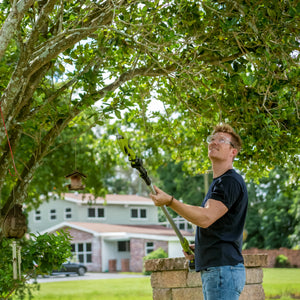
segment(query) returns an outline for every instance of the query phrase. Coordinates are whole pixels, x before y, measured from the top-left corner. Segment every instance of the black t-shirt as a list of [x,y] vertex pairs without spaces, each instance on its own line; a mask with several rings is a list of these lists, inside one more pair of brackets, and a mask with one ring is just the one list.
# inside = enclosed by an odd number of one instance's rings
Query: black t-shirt
[[231,169],[219,177],[215,178],[210,186],[209,190],[201,206],[204,207],[208,199],[220,200],[228,209],[227,213],[207,228],[203,228],[197,227],[195,241],[195,258],[196,272],[211,267],[229,265],[235,265],[239,263],[243,263],[242,250],[243,232],[247,209],[248,201],[247,189],[243,179],[235,170]]

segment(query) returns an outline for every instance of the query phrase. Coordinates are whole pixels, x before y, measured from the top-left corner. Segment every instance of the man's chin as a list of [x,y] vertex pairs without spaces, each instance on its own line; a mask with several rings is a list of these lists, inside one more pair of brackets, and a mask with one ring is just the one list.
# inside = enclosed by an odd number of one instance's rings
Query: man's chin
[[210,150],[208,152],[208,156],[211,157],[216,156],[217,152],[217,150],[215,149]]
[[208,158],[211,160],[218,160],[219,158],[218,153],[213,151],[208,153]]

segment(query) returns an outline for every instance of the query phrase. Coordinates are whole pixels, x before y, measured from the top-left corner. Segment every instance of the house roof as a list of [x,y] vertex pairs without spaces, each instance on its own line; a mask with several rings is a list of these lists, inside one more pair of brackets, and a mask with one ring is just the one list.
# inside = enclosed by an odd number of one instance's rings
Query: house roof
[[[56,231],[63,228],[71,228],[90,233],[96,236],[101,236],[109,239],[124,237],[130,237],[149,238],[155,236],[155,238],[164,237],[163,239],[177,237],[173,229],[165,227],[161,225],[142,225],[138,226],[128,225],[118,225],[102,223],[76,222],[64,222],[46,230],[47,232],[51,232]],[[193,233],[186,231],[181,231],[182,234],[187,237],[192,237],[195,235]]]
[[141,196],[135,195],[126,195],[112,194],[108,194],[104,197],[106,198],[100,197],[96,197],[95,199],[95,196],[89,193],[64,193],[66,194],[62,194],[62,196],[66,201],[75,202],[79,204],[107,204],[124,205],[128,204],[139,205],[149,205],[153,206],[154,205],[153,201],[149,198]]
[[[113,232],[119,232],[121,231],[131,233],[139,233],[150,234],[165,235],[176,236],[175,232],[171,229],[161,225],[138,225],[140,226],[132,225],[117,225],[102,223],[77,222],[68,222],[71,224],[100,233]],[[191,235],[191,233],[189,232],[185,232],[185,234]]]

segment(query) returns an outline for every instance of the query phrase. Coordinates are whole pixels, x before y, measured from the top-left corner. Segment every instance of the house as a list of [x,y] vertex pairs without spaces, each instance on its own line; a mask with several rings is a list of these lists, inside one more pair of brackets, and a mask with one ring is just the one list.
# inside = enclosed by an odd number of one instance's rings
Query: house
[[[78,261],[85,264],[89,271],[100,272],[128,271],[139,272],[143,270],[143,257],[149,253],[161,247],[167,252],[169,257],[183,256],[180,243],[173,229],[161,225],[158,220],[158,209],[149,198],[133,195],[106,195],[105,199],[100,197],[95,198],[90,194],[67,193],[61,197],[53,196],[49,202],[45,202],[36,210],[28,213],[28,225],[31,232],[52,233],[62,229],[67,229],[72,237],[72,250]],[[181,233],[190,241],[194,240],[194,235],[186,230]]]

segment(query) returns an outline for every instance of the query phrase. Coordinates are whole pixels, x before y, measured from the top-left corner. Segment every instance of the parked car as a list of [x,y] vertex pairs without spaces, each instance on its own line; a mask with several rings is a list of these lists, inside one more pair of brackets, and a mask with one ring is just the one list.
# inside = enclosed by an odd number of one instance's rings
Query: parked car
[[86,266],[82,264],[78,263],[69,262],[62,264],[62,267],[58,270],[53,270],[51,274],[52,275],[60,274],[64,274],[67,276],[71,275],[72,274],[78,274],[79,276],[83,276],[87,270]]

